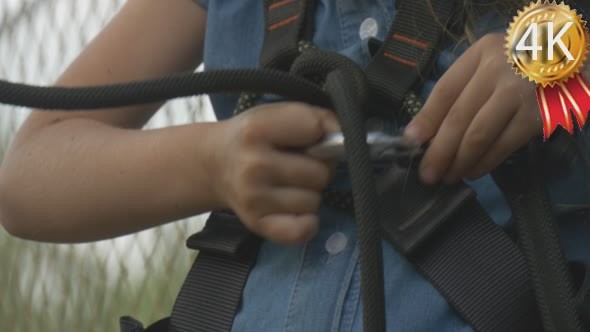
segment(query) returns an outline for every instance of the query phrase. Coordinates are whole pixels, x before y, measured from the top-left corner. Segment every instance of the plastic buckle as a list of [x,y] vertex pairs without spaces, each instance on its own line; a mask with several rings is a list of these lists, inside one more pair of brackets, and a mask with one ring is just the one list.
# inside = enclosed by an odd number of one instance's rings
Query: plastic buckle
[[415,170],[409,169],[403,169],[398,167],[392,169],[380,179],[376,180],[379,185],[381,226],[384,233],[384,238],[390,242],[404,255],[410,254],[422,245],[446,223],[451,220],[455,212],[459,209],[469,200],[475,198],[475,192],[465,184],[426,186],[419,183]]
[[219,211],[213,211],[210,215],[203,230],[190,236],[186,242],[187,247],[191,249],[226,256],[238,258],[248,257],[257,253],[260,239],[244,227],[237,216],[233,212]]

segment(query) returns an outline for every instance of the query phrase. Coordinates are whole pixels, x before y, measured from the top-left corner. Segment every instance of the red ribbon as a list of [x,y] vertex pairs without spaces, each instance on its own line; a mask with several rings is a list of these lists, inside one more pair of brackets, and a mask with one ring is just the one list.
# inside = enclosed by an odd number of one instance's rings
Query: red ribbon
[[544,88],[540,85],[536,88],[537,98],[541,112],[543,122],[544,140],[548,139],[557,128],[560,125],[571,134],[573,134],[574,124],[573,126],[572,111],[576,119],[579,128],[583,127],[587,119],[590,108],[590,87],[581,74],[577,74],[565,83],[561,82],[557,82],[552,88],[548,86]]

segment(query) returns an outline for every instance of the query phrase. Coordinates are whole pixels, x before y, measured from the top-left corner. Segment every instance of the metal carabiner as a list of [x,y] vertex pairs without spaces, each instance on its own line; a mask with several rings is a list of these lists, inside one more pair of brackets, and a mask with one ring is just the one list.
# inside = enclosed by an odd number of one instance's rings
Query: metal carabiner
[[[402,159],[412,158],[419,155],[424,152],[424,148],[421,144],[404,139],[402,135],[395,136],[379,131],[372,131],[367,134],[367,141],[370,151],[370,157],[372,161],[396,161]],[[346,153],[344,145],[344,136],[340,131],[326,136],[322,141],[306,150],[306,154],[319,159],[325,159],[339,161],[346,161]]]

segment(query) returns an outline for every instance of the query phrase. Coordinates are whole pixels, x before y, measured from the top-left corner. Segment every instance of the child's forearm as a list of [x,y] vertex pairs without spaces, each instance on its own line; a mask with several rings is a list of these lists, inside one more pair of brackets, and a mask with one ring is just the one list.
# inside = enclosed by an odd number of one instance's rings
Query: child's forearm
[[144,131],[119,129],[94,120],[72,119],[45,127],[33,136],[14,144],[0,168],[0,220],[6,229],[17,236],[41,241],[72,242],[92,241],[126,234],[217,208],[219,204],[209,188],[211,175],[206,165],[210,149],[214,148],[213,135],[220,123],[206,123]]

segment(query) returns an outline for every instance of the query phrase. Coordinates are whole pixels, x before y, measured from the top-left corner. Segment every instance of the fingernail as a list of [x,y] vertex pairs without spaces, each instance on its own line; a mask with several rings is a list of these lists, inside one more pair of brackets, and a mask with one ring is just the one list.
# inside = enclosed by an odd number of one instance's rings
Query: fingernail
[[429,184],[433,184],[437,182],[438,178],[433,168],[429,167],[430,166],[426,166],[420,169],[420,177],[423,182]]
[[422,143],[422,131],[420,127],[419,129],[419,125],[414,122],[410,122],[406,128],[405,129],[403,134],[404,138],[413,142],[418,143]]

